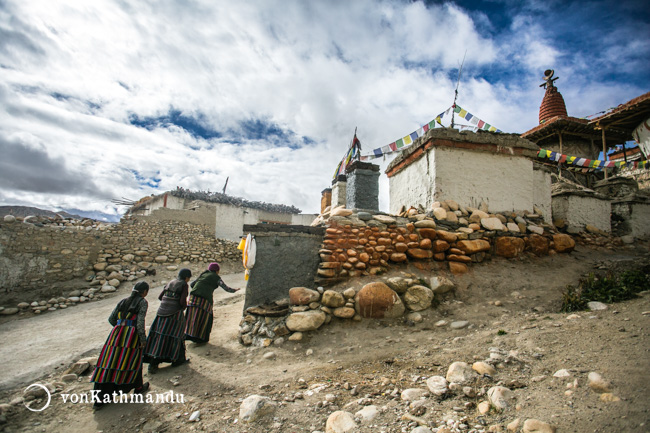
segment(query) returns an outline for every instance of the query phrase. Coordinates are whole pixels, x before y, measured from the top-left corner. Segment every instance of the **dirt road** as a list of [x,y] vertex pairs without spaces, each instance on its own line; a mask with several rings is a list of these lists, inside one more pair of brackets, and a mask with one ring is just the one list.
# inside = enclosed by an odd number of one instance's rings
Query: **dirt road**
[[[0,366],[0,389],[6,389],[22,383],[30,383],[58,366],[68,366],[70,362],[88,353],[98,352],[112,328],[107,320],[118,301],[129,293],[132,283],[123,284],[114,296],[37,316],[30,315],[24,319],[11,321],[0,325]],[[227,285],[234,288],[243,288],[233,295],[218,288],[214,295],[215,304],[234,298],[241,298],[246,284],[243,273],[222,276]],[[158,296],[164,285],[165,280],[159,279],[149,281],[152,288],[147,298],[149,305],[146,324],[150,325],[155,317],[159,304]]]
[[[506,425],[517,420],[538,419],[556,426],[559,432],[646,432],[650,421],[647,391],[650,338],[650,290],[639,298],[610,306],[604,312],[559,313],[563,288],[596,269],[625,269],[634,261],[650,266],[650,250],[647,243],[632,249],[577,248],[572,254],[541,257],[526,256],[516,260],[495,259],[472,267],[471,273],[455,278],[456,290],[440,299],[437,307],[422,311],[422,323],[399,320],[363,320],[359,322],[337,319],[301,340],[266,347],[241,346],[236,339],[244,301],[240,294],[215,304],[215,323],[209,344],[186,346],[191,363],[175,368],[165,365],[154,376],[145,372],[145,380],[151,383],[150,395],[173,391],[184,396],[184,402],[140,404],[114,404],[94,413],[90,404],[66,404],[59,393],[54,395],[50,406],[43,412],[29,412],[22,403],[6,404],[22,397],[24,386],[0,392],[0,408],[7,408],[4,432],[115,432],[212,431],[242,433],[324,432],[327,418],[338,409],[354,414],[371,405],[378,411],[373,421],[358,420],[357,433],[400,433],[413,431],[418,423],[432,427],[453,424],[452,433],[506,431]],[[46,360],[56,352],[61,359],[72,346],[79,354],[94,347],[80,348],[91,331],[83,326],[93,324],[95,356],[109,331],[106,317],[119,297],[113,297],[98,317],[68,309],[59,322],[48,322],[50,341],[38,335]],[[469,390],[450,390],[440,398],[430,395],[411,405],[400,396],[406,389],[428,390],[427,380],[434,376],[445,376],[452,363],[490,360],[496,354],[496,374],[474,378]],[[254,394],[267,396],[275,402],[275,414],[248,425],[240,419],[239,410],[243,399]],[[509,409],[482,414],[477,407],[487,398],[487,389],[499,384],[511,389],[515,400]],[[599,372],[610,384],[609,400],[587,386],[589,372]],[[63,386],[65,393],[88,393],[93,388],[87,375]],[[24,361],[46,375],[44,382],[60,381],[63,366],[55,371],[33,359]],[[2,361],[15,372],[23,364],[22,355],[11,354],[3,338]],[[26,320],[15,329],[26,337],[42,331],[33,325],[47,316]],[[80,320],[75,329],[76,336],[62,343],[59,326],[66,326],[73,316]],[[392,275],[352,280],[337,289],[403,274],[401,270]],[[412,268],[407,271],[417,278],[427,279],[433,274]],[[450,325],[459,320],[470,324],[458,330]],[[224,277],[230,285],[244,286],[232,280],[242,275]],[[192,423],[189,416],[199,410],[200,420]],[[17,352],[23,340],[9,344]],[[565,369],[570,376],[554,376]],[[149,308],[156,314],[152,295]],[[0,324],[0,339],[7,335]]]

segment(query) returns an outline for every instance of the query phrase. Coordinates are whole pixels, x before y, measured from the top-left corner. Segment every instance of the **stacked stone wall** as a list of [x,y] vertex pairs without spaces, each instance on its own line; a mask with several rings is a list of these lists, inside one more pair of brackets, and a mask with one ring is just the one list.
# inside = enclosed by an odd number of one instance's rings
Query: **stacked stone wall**
[[19,289],[36,287],[50,283],[70,280],[82,276],[87,272],[88,264],[96,260],[102,247],[101,237],[102,233],[96,229],[86,230],[84,226],[76,226],[54,225],[41,227],[28,223],[22,223],[17,221],[12,223],[0,223],[0,290],[7,292]]
[[319,284],[325,284],[363,275],[377,275],[393,267],[411,262],[420,267],[436,262],[447,268],[454,274],[461,274],[468,271],[468,265],[481,262],[495,255],[511,258],[517,257],[527,250],[537,255],[571,251],[575,243],[569,235],[558,233],[553,226],[545,224],[541,215],[528,213],[492,214],[477,209],[460,207],[453,201],[437,203],[431,212],[421,213],[413,208],[403,216],[376,215],[344,209],[335,209],[326,221],[326,234],[319,252],[321,261],[318,272]]
[[122,281],[131,281],[145,275],[157,266],[166,266],[174,269],[185,263],[205,264],[216,261],[236,267],[241,263],[241,253],[233,241],[215,239],[212,226],[170,220],[144,219],[125,219],[118,224],[97,223],[90,220],[60,220],[29,217],[24,220],[6,216],[0,228],[0,287],[6,294],[3,304],[9,303],[18,297],[22,300],[33,297],[31,293],[52,293],[48,286],[83,278],[80,282],[89,286],[101,286],[103,292],[112,292]]

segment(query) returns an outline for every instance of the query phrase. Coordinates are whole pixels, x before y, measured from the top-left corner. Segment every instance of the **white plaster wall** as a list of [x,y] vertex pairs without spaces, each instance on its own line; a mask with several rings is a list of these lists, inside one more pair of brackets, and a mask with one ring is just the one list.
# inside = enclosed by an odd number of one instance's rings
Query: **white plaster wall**
[[431,198],[431,193],[433,186],[433,180],[430,175],[428,162],[430,158],[429,153],[414,162],[393,176],[389,178],[389,213],[394,214],[398,214],[403,205],[407,207],[421,205],[427,209],[434,202]]
[[490,212],[533,211],[534,186],[533,163],[529,158],[521,156],[507,155],[461,149],[443,148],[433,148],[429,153],[433,153],[435,165],[435,201],[454,200],[464,206],[478,207],[482,202],[487,203]]
[[236,241],[243,235],[244,215],[244,210],[250,211],[251,210],[230,205],[220,204],[215,205],[216,210],[215,235],[219,239],[226,239]]
[[533,204],[542,210],[544,221],[548,223],[552,223],[552,203],[551,190],[552,182],[550,173],[544,170],[533,170]]
[[157,209],[162,208],[181,210],[185,208],[185,199],[173,196],[169,193],[167,196],[167,204],[168,205],[164,206],[165,202],[165,196],[163,195],[155,198],[151,201],[146,204],[147,209],[143,215],[149,215]]
[[291,225],[295,225],[310,226],[312,222],[316,219],[318,215],[316,214],[293,214],[292,217],[291,221]]
[[637,238],[645,238],[650,236],[650,204],[634,203],[631,206],[631,212],[630,225],[632,230],[631,235]]
[[585,225],[589,224],[605,232],[611,232],[611,201],[592,197],[586,197],[574,195],[561,195],[552,198],[552,207],[553,219],[563,219],[568,226],[583,229]]
[[332,187],[332,191],[331,206],[332,208],[343,205],[344,207],[346,204],[346,200],[347,182],[338,182]]

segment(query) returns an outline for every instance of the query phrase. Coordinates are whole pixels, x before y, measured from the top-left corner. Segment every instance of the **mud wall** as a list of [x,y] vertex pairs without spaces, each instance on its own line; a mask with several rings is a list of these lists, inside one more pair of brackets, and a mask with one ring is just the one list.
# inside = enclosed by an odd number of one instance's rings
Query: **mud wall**
[[267,303],[286,298],[291,287],[312,287],[316,276],[320,260],[318,251],[323,240],[324,228],[300,226],[244,225],[245,232],[253,234],[256,240],[257,252],[254,266],[251,270],[247,284],[244,309],[253,306]]
[[573,193],[552,196],[552,211],[554,220],[559,219],[564,220],[568,227],[570,233],[581,231],[587,225],[593,226],[607,233],[611,233],[611,202],[607,199],[603,199],[592,196],[584,196]]

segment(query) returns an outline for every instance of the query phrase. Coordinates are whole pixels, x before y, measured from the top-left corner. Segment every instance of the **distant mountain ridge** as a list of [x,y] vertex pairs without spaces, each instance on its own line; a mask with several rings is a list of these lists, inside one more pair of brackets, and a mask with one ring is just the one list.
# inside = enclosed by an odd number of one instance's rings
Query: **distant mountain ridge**
[[63,211],[57,212],[46,210],[41,209],[33,207],[23,206],[0,206],[0,217],[4,217],[6,215],[12,215],[16,217],[38,216],[49,217],[54,217],[59,214],[61,217],[66,218],[83,219],[83,217]]

